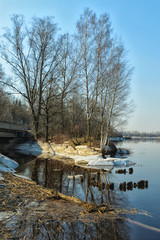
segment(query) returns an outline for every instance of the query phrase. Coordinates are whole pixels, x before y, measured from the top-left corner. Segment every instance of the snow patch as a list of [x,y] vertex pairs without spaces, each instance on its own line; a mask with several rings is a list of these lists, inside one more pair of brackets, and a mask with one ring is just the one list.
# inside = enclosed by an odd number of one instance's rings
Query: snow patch
[[9,172],[15,172],[15,170],[19,165],[17,162],[1,154],[0,155],[0,171]]
[[130,166],[135,164],[135,163],[131,161],[126,158],[127,159],[115,158],[107,158],[105,159],[101,157],[99,157],[99,158],[95,160],[96,159],[93,159],[88,162],[88,166],[107,166],[118,167],[127,166],[125,167]]
[[[127,158],[118,158],[108,157],[105,159],[100,155],[90,155],[86,156],[76,155],[68,155],[68,156],[76,161],[74,162],[78,164],[78,161],[83,161],[83,160],[87,162],[87,166],[90,167],[102,167],[102,165],[105,170],[105,168],[109,169],[115,167],[121,167],[125,166],[127,167],[135,164],[135,163],[131,161]],[[66,153],[65,156],[67,156]],[[62,155],[64,154],[59,154]]]

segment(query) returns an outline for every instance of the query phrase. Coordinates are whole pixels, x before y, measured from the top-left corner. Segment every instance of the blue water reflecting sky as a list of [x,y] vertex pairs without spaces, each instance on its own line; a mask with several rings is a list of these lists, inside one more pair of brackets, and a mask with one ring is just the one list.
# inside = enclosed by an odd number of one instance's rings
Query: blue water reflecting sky
[[[160,187],[160,143],[153,141],[148,141],[144,142],[140,141],[136,142],[132,141],[124,141],[123,143],[118,145],[126,148],[131,149],[132,153],[129,157],[129,159],[135,162],[134,171],[133,175],[116,175],[116,181],[131,181],[136,182],[142,180],[148,180],[148,189],[133,189],[133,191],[128,191],[125,193],[127,198],[128,204],[131,207],[139,209],[146,211],[151,216],[135,215],[133,219],[139,221],[148,225],[160,228]],[[140,228],[134,228],[135,231],[141,231]],[[156,239],[158,238],[153,238]]]

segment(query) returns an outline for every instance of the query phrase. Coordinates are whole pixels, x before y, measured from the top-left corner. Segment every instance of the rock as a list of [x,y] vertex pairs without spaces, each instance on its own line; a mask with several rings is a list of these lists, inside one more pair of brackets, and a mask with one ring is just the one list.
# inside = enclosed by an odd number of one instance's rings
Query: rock
[[117,151],[118,154],[125,155],[130,153],[129,150],[121,148],[118,148]]
[[94,148],[95,151],[100,152],[100,148]]
[[113,143],[113,142],[110,141],[109,146],[112,152],[115,153],[117,152],[117,148],[116,147]]
[[58,153],[63,153],[65,149],[60,145],[54,145],[52,146],[55,152]]
[[115,155],[117,151],[117,149],[113,142],[110,141],[108,147],[106,144],[102,150],[102,155],[105,159],[105,155]]
[[76,146],[75,149],[76,149],[78,154],[84,156],[89,155],[93,155],[98,153],[94,152],[94,150],[90,148],[87,147],[87,145],[78,145],[80,146]]
[[64,149],[64,152],[71,154],[77,154],[77,149],[76,151],[73,147],[69,146],[69,147]]

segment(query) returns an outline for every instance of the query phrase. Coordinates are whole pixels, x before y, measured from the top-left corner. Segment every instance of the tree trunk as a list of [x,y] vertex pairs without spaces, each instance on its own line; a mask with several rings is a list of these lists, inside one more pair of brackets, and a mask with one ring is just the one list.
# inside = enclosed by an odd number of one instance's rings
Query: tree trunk
[[47,111],[46,115],[47,113],[46,118],[46,142],[48,142],[49,132],[49,115]]
[[36,139],[38,139],[39,135],[38,136],[39,128],[39,122],[37,118],[34,118],[34,124],[33,122],[34,126],[34,134]]
[[64,122],[64,100],[62,99],[64,99],[62,95],[61,102],[61,133],[64,134],[65,125]]

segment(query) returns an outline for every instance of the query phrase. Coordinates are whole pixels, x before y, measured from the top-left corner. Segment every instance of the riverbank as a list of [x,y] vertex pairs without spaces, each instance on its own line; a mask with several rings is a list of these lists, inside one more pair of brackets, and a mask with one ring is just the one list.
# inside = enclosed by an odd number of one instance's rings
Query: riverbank
[[[85,239],[96,239],[96,235],[101,230],[106,237],[110,228],[111,230],[108,234],[116,234],[116,238],[118,238],[119,234],[124,232],[120,220],[122,215],[131,214],[137,214],[140,212],[135,209],[119,209],[118,206],[114,206],[109,204],[96,204],[82,201],[78,199],[64,195],[58,192],[57,193],[52,189],[47,189],[38,185],[33,181],[22,178],[12,173],[6,172],[0,172],[0,183],[1,192],[0,197],[0,239],[65,239],[66,233],[69,240],[70,239],[80,239],[84,238],[85,231],[90,225],[89,236]],[[62,171],[68,170],[70,171],[74,170],[75,174],[81,174],[101,171],[95,169],[83,167],[76,164],[75,160],[71,158],[58,155],[52,156],[53,152],[49,149],[47,144],[45,149],[41,144],[41,154],[36,159],[37,163],[41,161],[50,163],[50,168]]]
[[[115,213],[112,208],[106,205],[101,206],[97,209],[97,205],[92,204],[83,202],[73,197],[68,197],[62,194],[54,192],[54,190],[46,189],[27,179],[21,178],[20,177],[8,172],[0,172],[0,186],[1,190],[0,199],[0,239],[10,239],[14,238],[19,239],[53,239],[52,237],[54,233],[48,226],[55,221],[60,223],[69,222],[79,221],[84,223],[91,222],[98,222],[103,220],[112,221],[116,217]],[[51,237],[42,238],[43,234],[45,236],[49,236]]]

